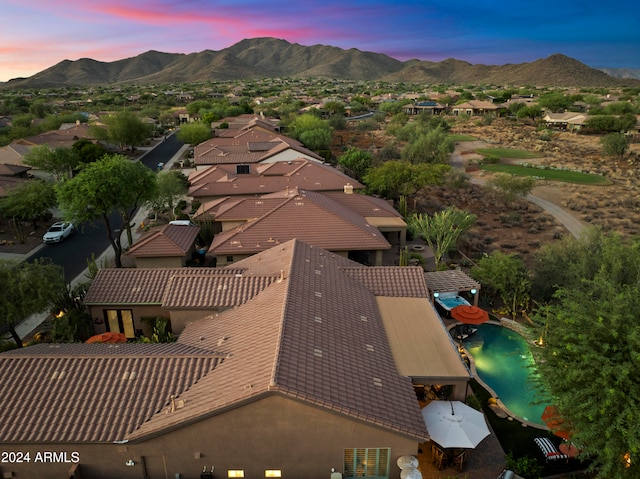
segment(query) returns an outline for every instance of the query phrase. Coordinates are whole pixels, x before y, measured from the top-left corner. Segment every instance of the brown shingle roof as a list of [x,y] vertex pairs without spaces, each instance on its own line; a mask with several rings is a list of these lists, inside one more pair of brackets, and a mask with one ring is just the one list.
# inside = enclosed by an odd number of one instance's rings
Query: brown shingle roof
[[396,297],[407,297],[428,298],[428,292],[424,279],[424,271],[422,267],[389,267],[349,268],[345,270],[346,273],[364,285],[377,296]]
[[298,159],[288,162],[276,162],[267,164],[251,165],[250,173],[237,175],[235,169],[235,165],[219,165],[192,172],[189,176],[190,187],[189,196],[196,198],[208,198],[230,196],[245,196],[277,192],[297,187],[308,190],[319,191],[343,191],[345,184],[351,184],[354,189],[365,188],[362,184],[330,166],[317,163],[304,159]]
[[[262,197],[270,203],[273,198],[280,198],[280,204],[274,207],[257,219],[249,221],[234,229],[228,230],[216,235],[209,249],[209,253],[217,255],[252,254],[268,249],[276,244],[285,242],[294,238],[331,251],[370,250],[383,250],[391,247],[380,231],[366,222],[364,218],[319,192],[295,189],[288,192],[282,192]],[[253,212],[254,200],[245,200],[237,205],[237,210],[244,204],[250,205]],[[243,216],[236,212],[238,218]],[[250,217],[248,213],[243,217]]]
[[104,268],[99,270],[84,300],[84,304],[88,305],[105,304],[152,304],[161,305],[171,278],[175,276],[189,276],[195,273],[199,276],[212,275],[232,275],[243,272],[238,269],[202,268]]
[[133,440],[155,433],[178,422],[189,421],[221,411],[262,395],[279,393],[327,409],[336,413],[383,427],[425,441],[427,435],[410,380],[398,374],[374,294],[344,271],[348,268],[365,268],[341,256],[294,240],[234,264],[263,273],[284,267],[283,275],[245,305],[188,324],[179,338],[179,342],[205,348],[212,348],[227,354],[225,361],[181,396],[186,406],[172,414],[159,413],[128,437]]
[[0,369],[2,373],[0,392],[4,398],[1,414],[0,442],[56,442],[60,443],[83,442],[112,442],[125,439],[127,435],[156,414],[170,401],[171,395],[178,395],[216,367],[222,357],[209,351],[174,343],[166,345],[96,345],[76,344],[54,345],[45,344],[28,347],[18,353],[7,353],[0,355]]
[[150,232],[134,243],[129,250],[128,254],[133,257],[167,257],[182,256],[186,255],[194,244],[200,230],[199,226],[173,225],[169,224]]

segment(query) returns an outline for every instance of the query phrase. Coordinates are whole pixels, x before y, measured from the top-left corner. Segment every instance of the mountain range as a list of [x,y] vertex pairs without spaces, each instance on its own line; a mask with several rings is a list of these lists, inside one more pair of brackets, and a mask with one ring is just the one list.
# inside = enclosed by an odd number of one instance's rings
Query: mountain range
[[639,86],[640,80],[618,78],[561,54],[557,54],[528,63],[496,65],[471,64],[465,61],[450,59],[438,62],[414,60],[401,61],[380,53],[366,52],[353,48],[346,50],[337,47],[322,45],[306,46],[274,38],[246,39],[220,51],[206,50],[192,54],[166,53],[151,50],[134,57],[111,62],[102,62],[86,58],[73,61],[65,60],[30,77],[14,79],[1,85],[5,88],[38,88],[127,84],[166,84],[285,77],[312,77],[354,80],[439,84],[512,85],[604,87]]

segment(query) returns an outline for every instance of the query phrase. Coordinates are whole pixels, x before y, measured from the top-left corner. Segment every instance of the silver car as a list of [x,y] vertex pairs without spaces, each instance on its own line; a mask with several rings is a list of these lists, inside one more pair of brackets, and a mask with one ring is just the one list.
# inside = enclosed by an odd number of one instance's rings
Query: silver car
[[43,236],[43,241],[46,243],[60,243],[70,236],[74,234],[75,230],[74,225],[69,222],[60,221],[53,224]]

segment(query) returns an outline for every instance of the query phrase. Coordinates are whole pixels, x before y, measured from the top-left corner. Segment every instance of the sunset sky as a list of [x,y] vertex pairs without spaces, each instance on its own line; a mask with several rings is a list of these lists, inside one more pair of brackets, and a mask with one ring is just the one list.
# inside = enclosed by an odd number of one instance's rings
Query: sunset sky
[[559,52],[594,67],[640,68],[640,2],[627,0],[583,0],[571,2],[552,0],[483,1],[473,0],[316,0],[276,1],[242,0],[66,0],[59,2],[48,0],[0,0],[0,81],[30,76],[67,59],[90,58],[106,62],[132,57],[150,50],[172,53],[186,53],[224,49],[245,38],[273,37],[308,46],[319,44],[383,53],[401,60],[416,59],[434,61],[450,58],[491,65],[530,62]]

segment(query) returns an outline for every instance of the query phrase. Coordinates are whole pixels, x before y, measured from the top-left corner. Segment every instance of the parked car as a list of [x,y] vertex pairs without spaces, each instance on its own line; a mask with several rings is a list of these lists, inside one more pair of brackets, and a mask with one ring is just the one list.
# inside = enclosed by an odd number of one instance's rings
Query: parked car
[[69,222],[60,221],[53,224],[43,236],[43,241],[46,243],[61,243],[67,238],[75,233],[75,229],[73,224]]

